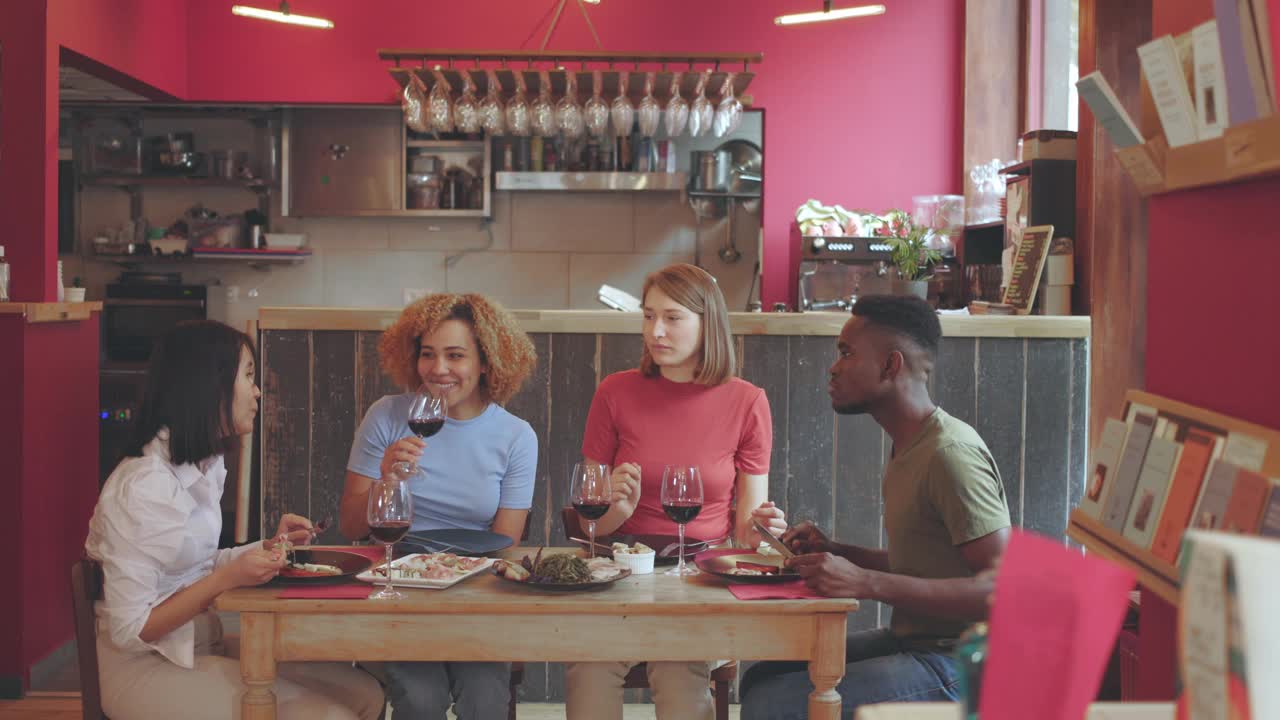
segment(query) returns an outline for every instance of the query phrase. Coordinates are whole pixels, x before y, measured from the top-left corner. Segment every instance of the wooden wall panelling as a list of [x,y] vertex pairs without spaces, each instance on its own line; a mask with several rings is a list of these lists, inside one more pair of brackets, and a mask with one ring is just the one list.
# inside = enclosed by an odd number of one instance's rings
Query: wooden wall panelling
[[637,327],[637,332],[633,334],[605,334],[599,335],[599,348],[598,375],[600,380],[614,373],[639,367],[643,345],[643,338]]
[[[833,492],[834,520],[830,530],[832,538],[839,542],[874,548],[882,547],[882,475],[887,456],[884,452],[884,432],[870,415],[835,415],[835,451]],[[883,613],[879,602],[869,601],[863,603],[858,612],[849,615],[848,626],[849,631],[875,628],[887,621],[887,609]]]
[[1072,482],[1070,456],[1072,353],[1071,340],[1047,340],[1026,345],[1025,464],[1023,471],[1023,497],[1034,500],[1024,503],[1022,527],[1056,537],[1065,537]]
[[381,369],[378,351],[378,343],[381,336],[381,332],[363,331],[354,333],[356,337],[356,374],[355,399],[358,417],[362,420],[371,405],[383,396],[403,392],[403,388],[397,387]]
[[1011,161],[1015,158],[1017,140],[1024,127],[1025,95],[1024,28],[1026,24],[1025,0],[967,0],[965,4],[965,38],[963,78],[964,106],[962,168],[967,206],[972,206],[976,200],[968,171],[975,165],[989,162],[994,158]]
[[[1145,387],[1146,291],[1147,205],[1115,157],[1114,146],[1082,102],[1079,117],[1077,193],[1077,277],[1073,300],[1077,309],[1092,316],[1089,438],[1096,439],[1106,418],[1120,414],[1126,389]],[[1099,69],[1113,86],[1119,100],[1140,124],[1155,119],[1142,117],[1141,73],[1136,58],[1136,48],[1151,39],[1152,0],[1137,0],[1121,3],[1098,0],[1080,0],[1080,76]]]
[[[787,472],[788,383],[790,363],[790,338],[785,336],[750,335],[742,338],[743,356],[740,361],[742,378],[764,389],[770,406],[773,429],[773,448],[770,462],[769,485],[769,497],[782,504],[788,496]],[[790,518],[791,510],[787,509]]]
[[304,512],[314,523],[331,517],[331,525],[316,541],[320,543],[346,543],[337,523],[347,463],[359,418],[352,410],[355,406],[357,337],[352,332],[314,331],[311,335],[312,353],[310,425],[311,430],[310,465],[310,487],[307,507],[292,512]]
[[263,394],[273,400],[264,404],[262,419],[263,474],[262,478],[263,511],[258,531],[261,538],[275,532],[285,508],[306,508],[308,503],[310,470],[311,336],[309,332],[283,332],[269,331],[264,333],[261,353],[263,364]]
[[978,341],[977,417],[974,427],[986,442],[995,460],[1003,481],[1013,524],[1020,527],[1023,521],[1022,442],[1024,427],[1025,340],[1015,339],[984,338]]
[[828,369],[833,357],[833,344],[830,337],[792,337],[790,341],[791,361],[788,384],[787,463],[787,484],[786,507],[792,522],[811,520],[820,527],[831,528],[834,522],[833,492],[834,474],[834,415],[830,410],[829,397],[826,390],[829,378]]
[[1072,481],[1069,487],[1070,493],[1067,507],[1074,508],[1078,506],[1084,492],[1088,451],[1090,406],[1089,379],[1090,346],[1087,340],[1078,339],[1072,342],[1071,420],[1069,441],[1070,447],[1070,475]]
[[975,374],[978,341],[974,338],[944,338],[940,346],[934,371],[931,377],[931,395],[936,403],[953,416],[971,425],[975,424],[977,411],[977,379]]
[[505,406],[508,411],[529,423],[537,436],[538,444],[537,472],[533,502],[530,511],[528,545],[544,545],[548,540],[548,530],[546,521],[550,514],[548,508],[551,479],[549,472],[551,451],[549,440],[551,434],[550,417],[551,336],[545,333],[530,334],[539,361],[533,371],[520,390]]

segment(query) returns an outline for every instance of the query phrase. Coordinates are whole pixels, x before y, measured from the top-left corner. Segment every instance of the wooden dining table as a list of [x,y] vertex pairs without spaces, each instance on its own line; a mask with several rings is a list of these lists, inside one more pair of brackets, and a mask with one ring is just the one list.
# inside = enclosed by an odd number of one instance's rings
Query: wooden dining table
[[[661,566],[656,574],[628,576],[598,590],[571,592],[526,587],[485,572],[442,590],[406,588],[404,600],[330,599],[281,599],[281,587],[239,588],[219,595],[214,606],[219,610],[240,613],[240,664],[247,689],[242,698],[243,720],[275,719],[276,701],[273,689],[280,661],[585,661],[763,659],[807,660],[815,689],[808,698],[808,716],[814,720],[838,720],[842,700],[835,688],[845,672],[846,615],[859,608],[858,600],[838,598],[739,601],[727,588],[725,579],[709,574],[681,577],[663,575]],[[501,554],[515,560],[537,549],[515,548]]]

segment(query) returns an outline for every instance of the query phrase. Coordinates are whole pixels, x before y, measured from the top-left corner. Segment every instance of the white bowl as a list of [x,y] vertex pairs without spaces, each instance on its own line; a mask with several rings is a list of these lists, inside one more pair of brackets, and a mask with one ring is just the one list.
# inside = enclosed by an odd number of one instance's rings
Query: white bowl
[[301,234],[265,233],[263,237],[268,248],[281,249],[297,249],[303,247],[306,241],[306,234]]
[[657,552],[651,551],[647,553],[614,553],[614,561],[621,565],[630,569],[633,575],[652,574],[654,571],[654,563]]

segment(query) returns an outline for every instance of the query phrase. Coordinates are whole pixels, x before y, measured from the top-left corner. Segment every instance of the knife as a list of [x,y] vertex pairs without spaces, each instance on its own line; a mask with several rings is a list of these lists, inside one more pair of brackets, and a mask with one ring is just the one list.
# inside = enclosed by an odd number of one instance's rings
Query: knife
[[796,556],[784,543],[775,536],[757,520],[753,519],[753,527],[771,547],[777,551],[784,559]]

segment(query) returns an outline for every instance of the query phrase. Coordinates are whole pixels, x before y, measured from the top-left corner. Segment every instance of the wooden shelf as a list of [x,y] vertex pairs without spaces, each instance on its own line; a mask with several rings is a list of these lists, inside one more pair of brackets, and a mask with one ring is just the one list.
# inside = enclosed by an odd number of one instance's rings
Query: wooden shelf
[[999,221],[994,221],[969,225],[965,225],[965,232],[976,232],[998,228],[1002,228],[1005,224],[1005,220],[997,220]]
[[36,302],[25,303],[19,302],[0,303],[0,314],[17,314],[23,316],[28,324],[87,320],[93,312],[100,312],[104,304],[100,301],[89,301],[76,303],[66,302],[40,303]]
[[1119,533],[1103,525],[1099,520],[1076,508],[1069,515],[1068,536],[1085,547],[1092,553],[1132,569],[1136,574],[1141,585],[1176,607],[1179,600],[1179,574],[1177,568],[1152,554],[1149,550],[1140,548]]
[[175,265],[197,263],[210,263],[227,262],[254,265],[281,265],[298,264],[311,257],[311,252],[285,253],[273,253],[258,251],[247,248],[240,252],[200,253],[194,254],[186,253],[179,255],[121,255],[101,254],[93,256],[98,260],[115,263],[119,265],[130,266],[154,264]]
[[406,141],[407,148],[429,148],[434,150],[447,151],[445,150],[461,151],[465,150],[474,152],[483,151],[486,139],[468,140],[417,140],[411,139]]
[[1149,196],[1195,188],[1222,185],[1269,177],[1280,177],[1280,115],[1273,116],[1227,128],[1222,137],[1173,148],[1169,148],[1161,135],[1143,144],[1117,150],[1117,155],[1142,195]]
[[137,186],[162,187],[219,187],[242,188],[258,191],[270,188],[270,184],[260,179],[230,179],[205,177],[140,175],[138,176],[86,176],[81,178],[81,184],[89,186],[103,186],[128,188]]

